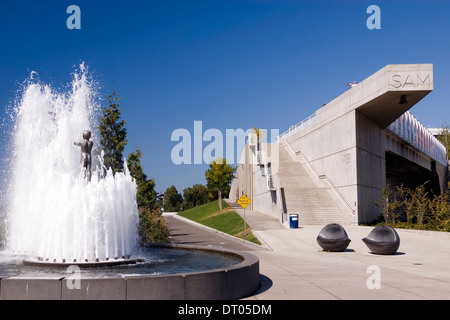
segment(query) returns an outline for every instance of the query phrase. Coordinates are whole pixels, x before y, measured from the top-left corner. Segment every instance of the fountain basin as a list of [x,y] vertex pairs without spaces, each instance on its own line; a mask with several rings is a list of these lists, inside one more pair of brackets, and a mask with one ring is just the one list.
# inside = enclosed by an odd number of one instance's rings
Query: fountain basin
[[[0,275],[0,300],[17,300],[21,299],[40,300],[226,300],[243,298],[255,292],[259,287],[259,259],[250,253],[204,247],[170,244],[151,244],[145,243],[144,248],[155,248],[159,250],[169,250],[204,255],[213,255],[223,258],[229,257],[233,262],[227,265],[206,270],[201,261],[197,260],[200,270],[196,271],[183,271],[163,274],[159,272],[146,273],[141,270],[137,273],[133,268],[127,271],[115,271],[114,267],[98,268],[78,275],[55,271],[45,274],[37,274]],[[189,270],[180,260],[181,269]]]

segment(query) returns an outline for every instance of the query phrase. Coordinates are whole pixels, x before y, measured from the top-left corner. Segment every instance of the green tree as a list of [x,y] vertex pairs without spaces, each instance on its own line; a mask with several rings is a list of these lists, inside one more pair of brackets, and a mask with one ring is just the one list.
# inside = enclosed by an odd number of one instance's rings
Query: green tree
[[261,144],[262,138],[263,138],[265,134],[263,129],[257,127],[257,126],[253,126],[255,127],[252,127],[252,134],[253,132],[256,136],[257,140],[257,149],[258,151],[261,150]]
[[172,185],[171,187],[167,188],[164,194],[164,199],[163,206],[165,211],[172,212],[177,212],[181,210],[181,207],[183,203],[183,198],[181,194],[177,191],[176,187]]
[[131,152],[128,156],[127,165],[131,175],[135,179],[137,186],[137,192],[136,196],[137,204],[139,208],[153,209],[155,206],[156,198],[155,183],[154,179],[147,179],[147,175],[143,171],[142,164],[141,166],[142,151],[137,147],[135,152]]
[[170,230],[165,219],[161,216],[161,212],[159,208],[155,208],[151,210],[149,209],[140,209],[139,211],[140,217],[138,227],[138,233],[139,237],[142,242],[148,242],[165,243],[169,242]]
[[413,201],[415,205],[416,211],[417,222],[419,229],[422,229],[424,223],[427,215],[429,212],[431,200],[430,201],[429,193],[426,188],[425,186],[428,182],[428,181],[416,188],[412,195],[412,201]]
[[127,142],[127,131],[125,127],[126,121],[120,119],[121,109],[118,102],[120,98],[114,90],[112,94],[107,96],[108,102],[108,106],[102,108],[102,115],[99,119],[99,124],[98,128],[100,136],[100,147],[97,151],[99,155],[103,150],[104,154],[104,164],[108,170],[110,167],[114,173],[123,170],[123,151]]
[[183,210],[184,210],[198,206],[204,204],[208,202],[208,192],[207,187],[201,184],[195,184],[191,187],[183,189],[183,200],[184,198],[183,206]]
[[[131,152],[128,157],[127,165],[131,175],[135,180],[137,187],[136,200],[139,211],[139,216],[138,233],[141,241],[148,242],[169,242],[170,231],[164,218],[162,217],[160,208],[156,204],[156,200],[155,183],[153,179],[147,179],[147,175],[144,172],[141,164],[142,152],[137,147],[135,152]],[[111,168],[114,173],[122,171],[124,166],[123,157],[123,152],[127,142],[126,136],[127,132],[125,127],[126,121],[120,119],[121,109],[118,102],[120,99],[113,90],[112,94],[107,96],[109,105],[102,108],[102,114],[99,120],[100,146],[97,150],[97,154],[104,152],[103,160],[104,164],[107,169]]]
[[236,169],[227,163],[227,159],[219,158],[216,160],[211,162],[208,169],[205,174],[208,189],[217,190],[218,194],[218,200],[220,211],[222,211],[222,193],[227,186],[228,188],[234,176]]
[[400,213],[400,203],[395,199],[395,195],[392,195],[389,191],[389,186],[381,189],[382,194],[381,198],[379,202],[375,202],[375,204],[379,209],[380,214],[381,214],[386,222],[394,224]]
[[412,200],[414,191],[408,188],[403,186],[403,184],[399,187],[397,187],[397,191],[396,195],[400,200],[400,206],[402,210],[406,216],[406,222],[408,226],[411,226],[416,216],[415,202]]
[[138,234],[141,242],[169,242],[170,229],[162,215],[160,208],[156,203],[155,183],[153,179],[147,179],[147,176],[144,172],[141,164],[142,152],[138,147],[136,151],[129,154],[127,161],[127,165],[131,175],[135,179],[137,186],[136,200],[139,208],[139,215]]
[[447,190],[439,195],[435,196],[432,200],[431,206],[430,206],[432,221],[434,229],[441,231],[450,231],[450,190],[448,187]]

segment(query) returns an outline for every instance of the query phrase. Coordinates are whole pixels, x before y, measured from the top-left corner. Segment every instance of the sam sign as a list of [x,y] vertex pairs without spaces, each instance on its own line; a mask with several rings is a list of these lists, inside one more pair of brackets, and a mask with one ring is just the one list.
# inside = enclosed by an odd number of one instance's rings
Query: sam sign
[[240,206],[245,209],[250,203],[251,202],[249,198],[245,195],[244,195],[237,201]]

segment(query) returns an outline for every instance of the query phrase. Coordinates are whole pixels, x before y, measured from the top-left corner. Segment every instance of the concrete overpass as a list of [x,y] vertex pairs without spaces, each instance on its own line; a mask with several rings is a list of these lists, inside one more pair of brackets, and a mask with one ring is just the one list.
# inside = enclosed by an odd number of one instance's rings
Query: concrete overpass
[[447,186],[448,161],[446,157],[446,150],[443,144],[409,112],[406,112],[386,128],[385,132],[386,162],[386,174],[387,184],[391,186],[395,186],[403,184],[408,187],[414,188],[428,180],[427,187],[437,194],[444,190]]
[[278,137],[278,143],[258,145],[249,140],[237,171],[237,176],[232,185],[229,198],[233,199],[244,193],[251,197],[253,210],[273,215],[279,218],[282,223],[286,222],[287,213],[299,213],[301,222],[311,223],[340,222],[360,223],[373,221],[380,215],[373,201],[379,201],[381,194],[380,188],[390,183],[399,183],[410,180],[413,175],[416,184],[427,178],[432,177],[434,189],[443,190],[447,184],[448,174],[448,164],[444,156],[445,150],[432,135],[428,135],[425,128],[407,111],[433,90],[433,64],[409,64],[405,65],[388,65],[319,109],[311,116]]

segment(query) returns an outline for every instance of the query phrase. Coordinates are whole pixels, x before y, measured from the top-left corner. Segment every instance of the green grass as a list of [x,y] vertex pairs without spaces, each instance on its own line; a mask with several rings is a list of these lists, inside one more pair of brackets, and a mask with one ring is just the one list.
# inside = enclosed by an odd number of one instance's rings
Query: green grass
[[222,201],[223,210],[220,212],[217,200],[200,206],[177,213],[181,216],[228,234],[260,245],[261,244],[257,238],[253,234],[247,223],[246,234],[245,236],[244,224],[244,220],[233,210],[229,206],[225,201]]

